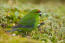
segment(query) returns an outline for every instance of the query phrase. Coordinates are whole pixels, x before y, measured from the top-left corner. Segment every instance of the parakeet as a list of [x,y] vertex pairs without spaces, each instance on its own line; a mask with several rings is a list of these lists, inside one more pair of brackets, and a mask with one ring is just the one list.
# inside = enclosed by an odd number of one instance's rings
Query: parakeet
[[30,32],[38,27],[38,25],[40,22],[40,17],[42,13],[41,12],[39,9],[35,9],[33,10],[22,18],[18,23],[18,25],[14,26],[12,31],[17,31],[26,32]]

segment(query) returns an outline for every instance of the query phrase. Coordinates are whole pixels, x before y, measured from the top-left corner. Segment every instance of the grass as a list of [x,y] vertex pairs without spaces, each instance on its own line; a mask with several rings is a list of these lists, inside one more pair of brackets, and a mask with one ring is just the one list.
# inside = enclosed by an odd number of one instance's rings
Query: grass
[[[30,4],[29,3],[27,4],[17,5],[13,6],[15,5],[12,6],[4,4],[0,6],[0,10],[1,8],[0,13],[0,25],[1,23],[0,28],[0,43],[65,43],[65,6],[61,4],[49,4],[51,3],[47,4],[42,4],[38,5]],[[21,35],[21,38],[18,34],[18,36],[13,36],[9,33],[6,33],[5,30],[10,30],[12,26],[14,26],[20,19],[21,18],[24,16],[33,9],[36,9],[34,8],[39,9],[41,10],[43,14],[41,18],[40,22],[45,22],[45,25],[44,25],[40,27],[42,31],[41,30],[41,34],[38,30],[36,30],[30,33],[33,35],[29,36],[32,38],[22,37]]]

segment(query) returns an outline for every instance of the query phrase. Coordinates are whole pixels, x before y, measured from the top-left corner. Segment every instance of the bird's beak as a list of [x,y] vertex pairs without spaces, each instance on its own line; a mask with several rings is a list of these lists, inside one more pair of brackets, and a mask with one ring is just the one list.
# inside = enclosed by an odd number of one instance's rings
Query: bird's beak
[[40,18],[42,14],[40,11]]

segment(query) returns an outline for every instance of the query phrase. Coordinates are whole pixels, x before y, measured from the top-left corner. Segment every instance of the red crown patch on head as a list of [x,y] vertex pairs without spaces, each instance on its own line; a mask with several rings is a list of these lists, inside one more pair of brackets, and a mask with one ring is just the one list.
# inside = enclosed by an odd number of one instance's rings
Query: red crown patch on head
[[40,10],[37,11],[40,12]]

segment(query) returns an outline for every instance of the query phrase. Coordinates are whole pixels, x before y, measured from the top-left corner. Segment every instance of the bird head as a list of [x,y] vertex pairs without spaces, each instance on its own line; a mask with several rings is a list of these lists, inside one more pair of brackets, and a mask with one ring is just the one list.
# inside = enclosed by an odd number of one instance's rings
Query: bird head
[[41,11],[39,9],[36,9],[32,10],[32,13],[38,14],[40,17],[42,15]]

